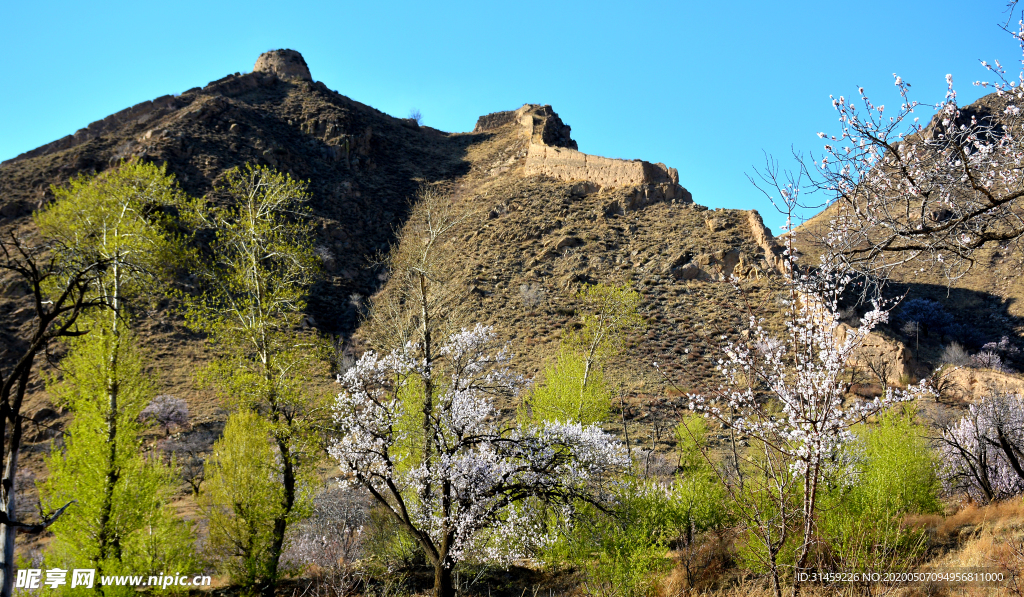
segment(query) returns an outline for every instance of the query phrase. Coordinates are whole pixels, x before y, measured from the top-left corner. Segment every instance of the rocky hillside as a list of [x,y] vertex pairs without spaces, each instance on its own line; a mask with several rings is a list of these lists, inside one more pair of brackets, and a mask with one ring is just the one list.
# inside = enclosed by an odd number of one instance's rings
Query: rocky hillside
[[[123,110],[64,138],[0,164],[0,228],[32,234],[31,212],[51,200],[50,186],[62,184],[77,173],[101,171],[131,156],[166,164],[187,192],[219,201],[213,190],[225,170],[249,162],[272,165],[308,182],[318,231],[317,243],[327,276],[311,293],[308,322],[345,342],[358,335],[359,319],[368,299],[388,277],[370,265],[373,257],[395,241],[418,185],[431,182],[450,190],[456,204],[480,215],[466,222],[460,284],[479,317],[513,342],[522,370],[534,374],[553,353],[561,333],[574,317],[574,293],[581,283],[631,281],[642,293],[649,326],[612,373],[625,389],[625,416],[646,420],[643,432],[661,436],[661,426],[674,423],[678,405],[660,391],[664,386],[648,365],[660,361],[683,387],[693,387],[714,373],[709,361],[684,350],[699,346],[705,333],[734,330],[741,317],[737,296],[724,277],[736,273],[756,304],[773,304],[765,299],[775,257],[771,237],[756,212],[705,209],[682,186],[675,168],[636,160],[616,160],[580,153],[568,127],[549,106],[525,105],[519,109],[482,116],[471,133],[447,133],[384,114],[314,82],[301,55],[285,49],[260,56],[252,73],[231,75],[176,96],[167,96]],[[197,389],[191,375],[204,358],[203,339],[186,332],[165,303],[139,321],[165,392],[184,397],[200,421],[221,418],[213,397]],[[0,280],[0,318],[4,342],[12,342],[27,315],[19,288]],[[47,407],[41,383],[37,380],[32,409]]]
[[[904,344],[914,362],[909,371],[916,377],[925,375],[938,365],[943,351],[951,342],[958,342],[972,352],[989,342],[997,342],[1006,336],[1011,348],[1000,352],[1001,356],[1013,370],[1024,371],[1024,281],[1019,274],[1024,262],[1024,256],[1013,242],[1003,246],[992,243],[976,251],[974,266],[963,276],[949,281],[938,266],[917,262],[905,264],[893,270],[889,292],[894,297],[905,297],[905,301],[923,299],[938,302],[953,321],[946,333],[927,333],[919,338],[902,332],[901,309],[895,309],[893,321],[881,331],[891,339]],[[833,204],[794,230],[795,245],[810,263],[815,263],[822,249],[818,240],[844,206]],[[1013,96],[993,93],[961,109],[958,124],[968,124],[973,120],[992,123],[998,130],[1003,124],[1000,118]],[[921,134],[934,138],[941,130],[936,118],[923,129]]]

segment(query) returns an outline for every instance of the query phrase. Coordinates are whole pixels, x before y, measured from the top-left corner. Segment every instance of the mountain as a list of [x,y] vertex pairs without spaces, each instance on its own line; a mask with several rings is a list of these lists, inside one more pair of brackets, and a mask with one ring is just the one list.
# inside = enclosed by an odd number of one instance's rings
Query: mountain
[[[165,164],[188,193],[220,202],[213,189],[227,169],[249,162],[271,165],[308,182],[317,232],[316,244],[327,275],[310,293],[308,322],[351,345],[368,298],[386,281],[386,273],[372,267],[373,257],[391,246],[408,213],[409,202],[421,184],[437,184],[451,193],[455,206],[481,214],[467,223],[459,283],[480,321],[491,324],[512,343],[521,370],[533,374],[554,354],[561,331],[574,322],[575,292],[585,282],[631,282],[643,295],[649,329],[635,339],[610,375],[624,384],[626,414],[640,419],[638,435],[662,440],[661,428],[675,421],[678,403],[651,395],[665,384],[649,365],[656,360],[686,389],[715,376],[711,359],[684,352],[717,330],[733,333],[744,316],[727,275],[737,274],[752,297],[764,299],[775,258],[772,238],[757,212],[702,208],[680,184],[676,168],[635,160],[609,159],[580,152],[569,128],[549,106],[530,105],[481,117],[472,132],[448,133],[388,115],[342,95],[315,81],[299,53],[280,49],[260,56],[252,73],[231,75],[175,96],[164,96],[123,110],[63,138],[0,164],[0,229],[32,234],[31,212],[52,200],[51,185],[61,185],[77,173],[103,171],[129,156]],[[187,332],[165,302],[138,322],[164,391],[185,398],[198,422],[223,419],[214,398],[193,383],[193,371],[206,358],[202,338]],[[4,339],[10,343],[28,315],[20,291],[5,280],[0,287]],[[47,408],[40,381],[36,380],[31,408]]]

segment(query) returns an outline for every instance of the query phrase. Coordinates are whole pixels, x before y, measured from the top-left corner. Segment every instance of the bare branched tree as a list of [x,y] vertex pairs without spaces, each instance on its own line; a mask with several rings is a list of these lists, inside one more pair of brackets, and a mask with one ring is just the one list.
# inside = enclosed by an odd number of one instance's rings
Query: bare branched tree
[[174,458],[179,469],[182,479],[188,483],[194,496],[198,497],[205,478],[205,464],[206,458],[219,434],[217,430],[205,425],[201,425],[184,433],[179,437],[167,437],[159,444],[162,449]]
[[[430,364],[437,360],[437,341],[450,336],[468,321],[466,306],[466,289],[454,283],[459,254],[454,246],[455,234],[474,214],[471,210],[457,210],[450,195],[433,186],[423,186],[417,193],[410,216],[397,242],[381,264],[389,270],[389,282],[383,290],[371,299],[371,315],[368,320],[370,344],[382,353],[414,345],[419,353],[417,357]],[[430,431],[435,391],[429,370],[424,378],[422,414],[424,462],[432,459],[433,443]],[[429,483],[424,486],[424,496],[430,493]]]
[[39,534],[49,527],[72,503],[66,504],[36,523],[17,519],[16,486],[19,453],[23,440],[23,424],[29,420],[21,411],[38,356],[45,355],[48,348],[57,340],[87,333],[78,329],[76,321],[86,311],[107,306],[106,298],[90,292],[95,281],[104,274],[105,260],[73,260],[48,245],[32,246],[11,232],[8,237],[0,239],[0,273],[9,273],[26,286],[32,304],[33,316],[32,326],[25,336],[3,338],[7,346],[0,367],[0,436],[3,442],[4,466],[0,489],[0,541],[3,545],[0,567],[2,578],[0,596],[9,597],[13,592],[15,543],[16,532]]
[[388,285],[371,299],[371,314],[368,319],[370,344],[382,352],[404,346],[410,342],[422,343],[422,349],[428,358],[435,338],[448,336],[467,321],[464,303],[466,291],[452,283],[459,263],[459,253],[454,243],[456,234],[474,215],[473,211],[456,209],[451,196],[435,187],[425,186],[418,191],[413,203],[410,217],[390,252],[378,264],[388,270]]
[[864,359],[864,365],[878,380],[883,390],[889,386],[892,375],[895,369],[893,361],[883,354],[879,354]]

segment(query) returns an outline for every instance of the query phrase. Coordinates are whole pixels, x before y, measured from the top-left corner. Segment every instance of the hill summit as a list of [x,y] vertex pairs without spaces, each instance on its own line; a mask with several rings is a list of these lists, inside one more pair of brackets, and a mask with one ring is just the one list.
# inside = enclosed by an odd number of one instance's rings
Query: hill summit
[[308,66],[299,52],[288,49],[280,49],[261,54],[255,64],[253,72],[269,72],[284,80],[295,79],[313,81]]

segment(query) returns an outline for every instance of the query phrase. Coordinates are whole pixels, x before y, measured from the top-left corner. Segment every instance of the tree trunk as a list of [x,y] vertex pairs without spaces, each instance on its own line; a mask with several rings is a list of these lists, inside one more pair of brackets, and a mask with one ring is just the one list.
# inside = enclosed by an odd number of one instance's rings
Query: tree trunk
[[[421,317],[421,331],[423,338],[423,355],[426,375],[422,378],[424,394],[422,407],[424,443],[422,459],[423,464],[429,471],[433,449],[433,435],[431,418],[433,410],[432,395],[433,391],[432,366],[433,362],[431,328],[430,324],[427,292],[427,281],[425,275],[421,273],[419,277]],[[431,488],[428,476],[420,493],[421,500],[426,503],[431,492]]]
[[778,550],[772,547],[769,547],[770,570],[771,572],[772,584],[776,597],[782,597],[781,582],[779,573],[777,560],[778,554]]
[[997,432],[998,442],[997,446],[1001,448],[1007,460],[1019,478],[1024,479],[1024,469],[1021,464],[1016,455],[1015,448],[1007,437],[1001,424],[996,427]]
[[816,505],[817,480],[820,465],[816,463],[812,470],[807,471],[805,478],[803,517],[803,532],[802,543],[794,571],[794,587],[793,596],[797,597],[800,593],[801,586],[800,575],[806,568],[809,557],[809,551],[814,530],[814,516]]
[[294,467],[290,457],[290,453],[287,443],[279,438],[277,442],[281,454],[283,463],[284,509],[281,515],[275,519],[269,566],[267,579],[260,588],[260,592],[263,597],[274,597],[281,554],[282,554],[287,522],[295,503],[295,489],[296,483]]
[[[16,493],[15,478],[22,431],[21,418],[16,418],[13,425],[9,449],[7,455],[2,479],[3,499],[2,507],[8,520],[16,520]],[[13,594],[15,547],[15,539],[18,531],[16,527],[9,525],[0,525],[0,539],[3,545],[3,559],[0,563],[0,572],[3,576],[0,588],[0,597],[9,597]],[[19,386],[20,393],[17,401],[20,407],[20,397],[23,393],[24,383]]]
[[117,424],[119,388],[118,368],[119,334],[117,327],[117,315],[115,311],[112,324],[110,354],[108,358],[107,387],[108,410],[106,418],[107,432],[106,476],[103,491],[98,529],[99,558],[101,562],[110,559],[120,560],[120,539],[112,528],[113,496],[119,477],[119,471],[117,465]]
[[434,597],[455,597],[455,590],[452,577],[453,567],[448,559],[439,559],[435,564],[434,587]]

